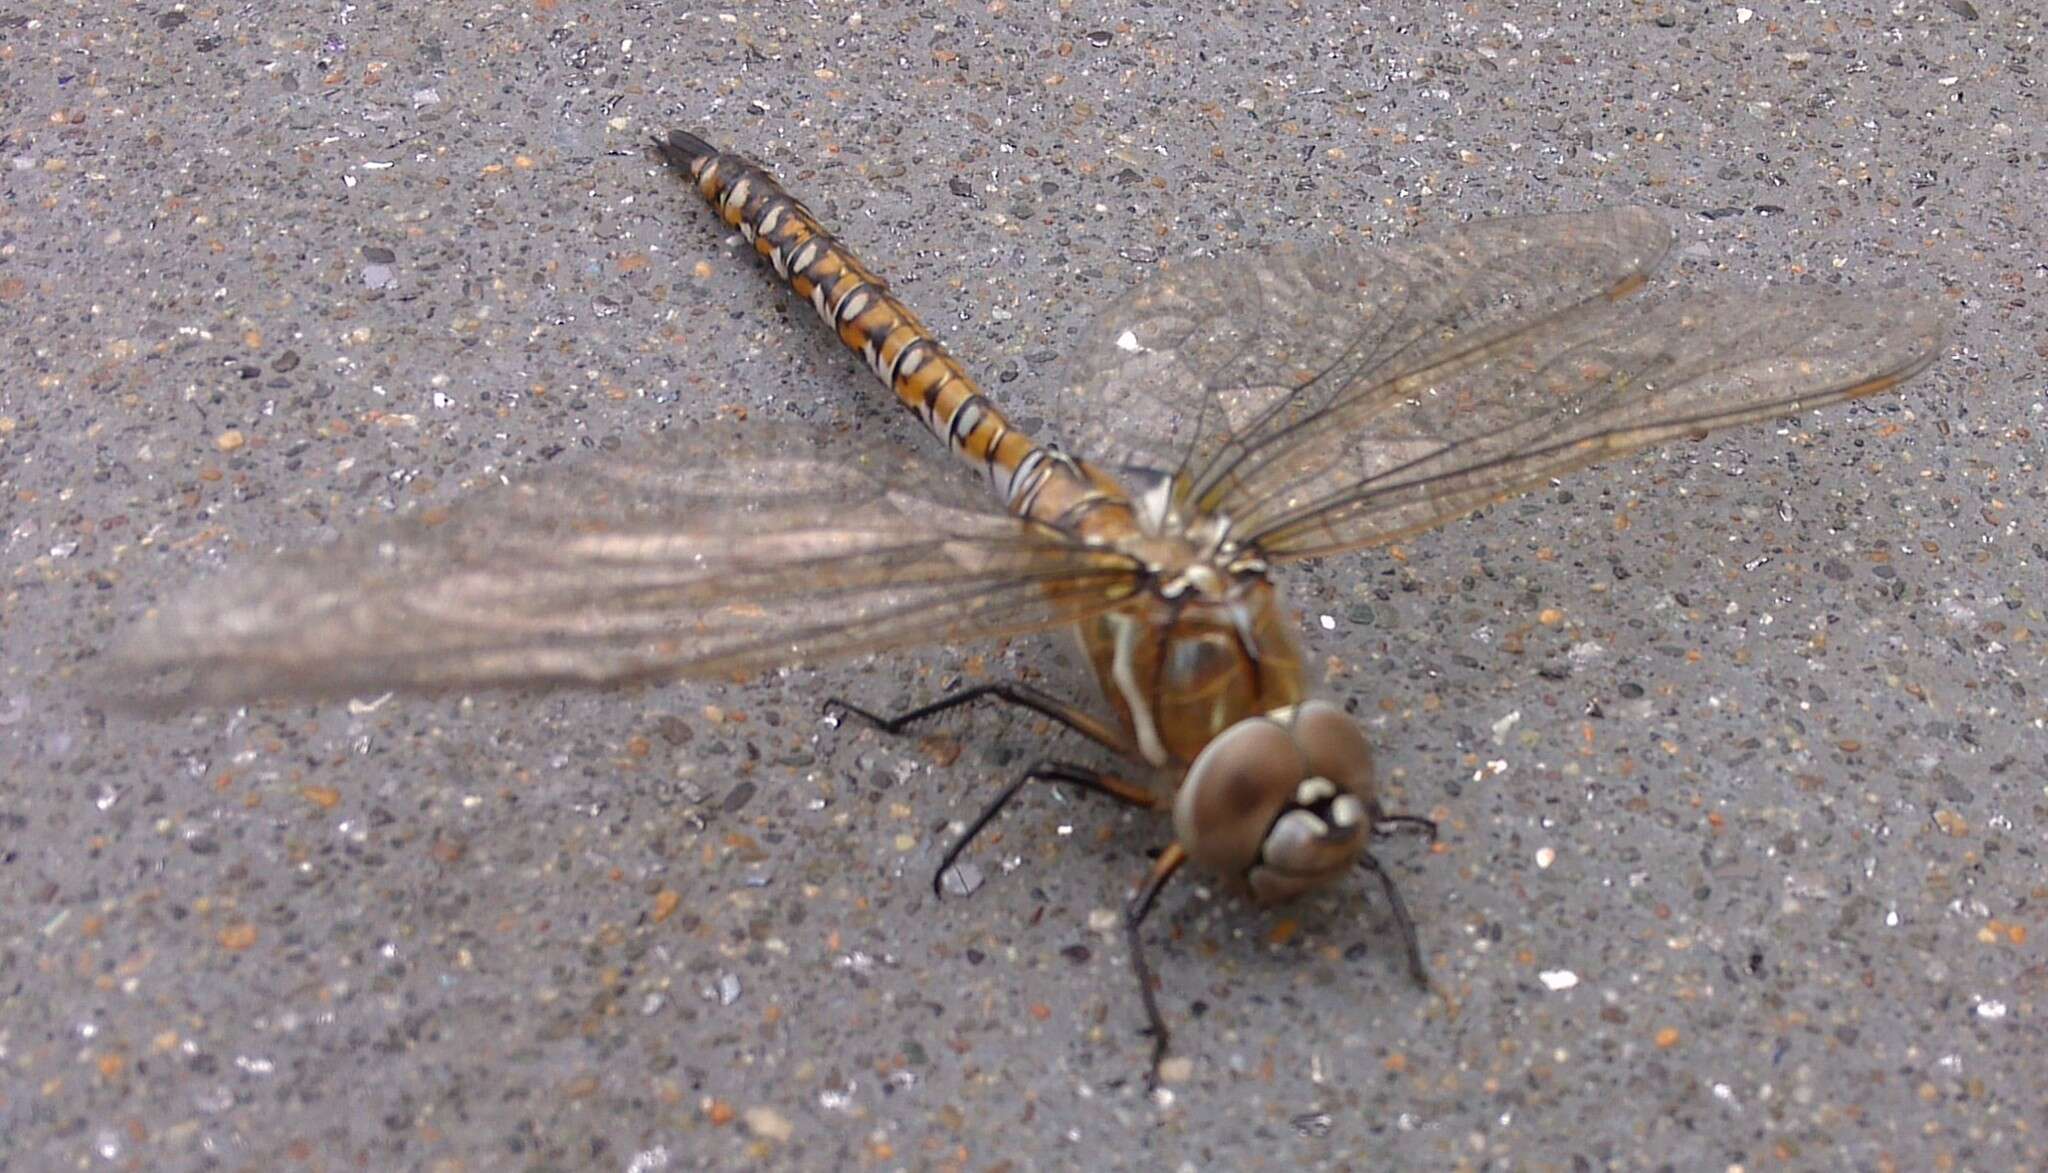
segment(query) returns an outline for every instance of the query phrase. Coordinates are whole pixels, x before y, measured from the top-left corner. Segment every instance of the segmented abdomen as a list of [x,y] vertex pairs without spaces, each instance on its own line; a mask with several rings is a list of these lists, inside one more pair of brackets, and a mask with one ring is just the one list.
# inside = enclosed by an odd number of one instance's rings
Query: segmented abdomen
[[954,452],[983,471],[1011,510],[1027,514],[1052,469],[1064,459],[1014,427],[983,395],[976,384],[908,308],[890,294],[884,281],[869,270],[768,173],[739,156],[720,152],[692,134],[673,130],[655,145],[666,162],[689,180],[726,223],[742,232],[850,350],[857,352],[897,398]]

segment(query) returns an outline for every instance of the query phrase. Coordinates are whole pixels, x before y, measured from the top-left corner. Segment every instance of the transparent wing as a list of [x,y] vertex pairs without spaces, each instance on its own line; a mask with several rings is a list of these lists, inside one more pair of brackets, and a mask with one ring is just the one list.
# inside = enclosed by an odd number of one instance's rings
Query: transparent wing
[[1200,475],[1217,476],[1234,535],[1276,559],[1318,556],[1395,540],[1545,484],[1553,478],[1669,440],[1799,412],[1893,388],[1931,364],[1941,344],[1945,316],[1933,304],[1911,300],[1759,293],[1692,296],[1657,302],[1589,305],[1438,367],[1366,376],[1357,391],[1310,424],[1228,451]]
[[1112,447],[1113,460],[1174,475],[1174,499],[1184,521],[1223,516],[1233,537],[1277,559],[1327,554],[1393,540],[1542,484],[1551,477],[1681,435],[1792,412],[1893,386],[1926,366],[1940,346],[1942,314],[1927,303],[1762,293],[1622,301],[1641,286],[1669,244],[1670,232],[1645,210],[1615,212],[1482,222],[1435,240],[1377,252],[1288,250],[1190,266],[1112,309],[1090,335],[1069,402],[1095,401],[1098,422],[1136,420],[1163,442]]
[[488,686],[603,685],[651,678],[721,674],[907,645],[985,639],[1052,626],[1108,608],[1142,584],[1142,568],[1123,555],[1079,545],[1056,531],[1003,514],[961,471],[861,438],[793,427],[746,425],[670,430],[609,454],[463,497],[454,507],[379,526],[320,549],[247,565],[201,585],[152,613],[116,648],[108,679],[118,701],[154,708],[268,697],[308,697]]
[[1614,299],[1638,287],[1668,252],[1674,234],[1648,210],[1625,208],[1577,215],[1504,218],[1471,222],[1447,233],[1376,249],[1288,246],[1161,267],[1153,279],[1102,310],[1070,355],[1056,414],[1070,448],[1108,467],[1181,475],[1214,462],[1220,450],[1278,434],[1355,394],[1360,374],[1417,369],[1443,357],[1450,340],[1471,348],[1591,301]]

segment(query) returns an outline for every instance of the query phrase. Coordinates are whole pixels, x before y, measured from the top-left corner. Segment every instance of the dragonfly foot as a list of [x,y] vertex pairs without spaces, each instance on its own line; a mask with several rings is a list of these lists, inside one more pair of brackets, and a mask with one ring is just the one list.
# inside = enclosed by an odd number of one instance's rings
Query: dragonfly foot
[[1424,959],[1415,923],[1390,873],[1369,852],[1359,856],[1358,867],[1378,878],[1405,947],[1410,975],[1424,990],[1436,990]]
[[1137,980],[1147,1023],[1145,1033],[1151,1036],[1153,1044],[1146,1084],[1148,1095],[1157,1091],[1161,1082],[1162,1067],[1167,1057],[1171,1033],[1160,1011],[1153,988],[1154,977],[1143,948],[1141,929],[1164,886],[1188,860],[1187,850],[1176,842],[1161,854],[1127,905],[1124,918],[1126,941],[1134,976]]
[[901,732],[901,721],[894,721],[852,704],[839,697],[827,697],[821,705],[821,711],[829,716],[835,714],[858,719],[883,732],[892,733]]

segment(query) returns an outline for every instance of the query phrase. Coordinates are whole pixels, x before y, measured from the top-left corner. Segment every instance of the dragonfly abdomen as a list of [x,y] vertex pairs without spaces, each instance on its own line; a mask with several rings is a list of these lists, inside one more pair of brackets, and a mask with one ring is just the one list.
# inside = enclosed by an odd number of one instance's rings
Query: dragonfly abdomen
[[726,223],[741,232],[850,350],[855,351],[918,419],[954,453],[982,471],[1010,508],[1023,514],[1061,458],[1015,427],[983,394],[975,382],[909,308],[889,293],[886,283],[863,264],[767,172],[739,156],[719,151],[693,135],[674,130],[654,143],[665,161],[688,179]]

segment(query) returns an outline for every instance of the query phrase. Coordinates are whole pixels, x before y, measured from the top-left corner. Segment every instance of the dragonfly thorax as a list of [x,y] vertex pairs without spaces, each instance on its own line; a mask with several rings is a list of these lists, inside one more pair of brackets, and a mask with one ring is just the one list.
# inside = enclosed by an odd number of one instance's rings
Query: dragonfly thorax
[[1245,558],[1245,552],[1231,539],[1231,520],[1220,514],[1185,514],[1179,502],[1177,477],[1126,468],[1120,481],[1096,503],[1104,508],[1095,519],[1094,539],[1142,562],[1157,592],[1168,599],[1191,597],[1220,601],[1242,592],[1239,583],[1252,578],[1263,579],[1266,568],[1262,560]]
[[[1262,573],[1241,573],[1228,566],[1192,557],[1184,551],[1148,555],[1148,564],[1162,567],[1148,586],[1113,609],[1083,621],[1078,629],[1102,690],[1129,733],[1141,757],[1157,767],[1186,766],[1220,733],[1246,719],[1305,701],[1299,650],[1270,580]],[[1145,539],[1141,549],[1168,539]]]
[[1239,591],[1237,585],[1242,576],[1234,573],[1231,567],[1203,554],[1196,546],[1177,536],[1158,536],[1132,534],[1110,545],[1142,563],[1157,592],[1167,599],[1200,599],[1221,603]]

